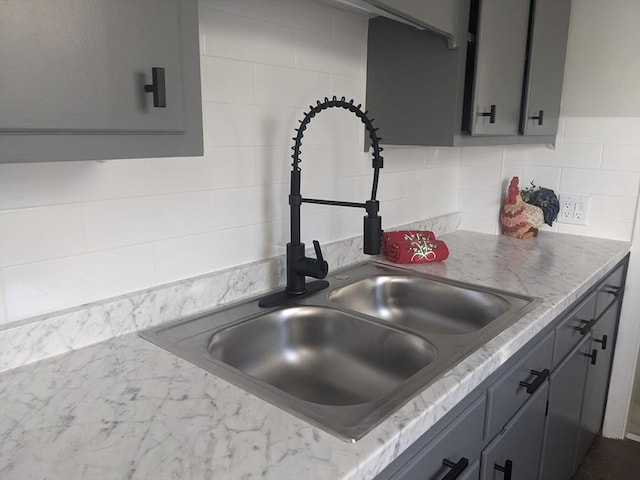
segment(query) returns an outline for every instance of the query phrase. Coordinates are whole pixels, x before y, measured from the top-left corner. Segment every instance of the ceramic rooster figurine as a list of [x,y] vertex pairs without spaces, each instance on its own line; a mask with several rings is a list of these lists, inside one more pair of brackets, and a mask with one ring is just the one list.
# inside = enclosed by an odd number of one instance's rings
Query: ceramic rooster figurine
[[523,239],[535,237],[538,235],[538,230],[544,223],[544,215],[542,209],[536,206],[524,202],[521,197],[518,184],[519,180],[518,177],[513,177],[509,186],[507,200],[500,216],[500,220],[503,227],[503,234]]

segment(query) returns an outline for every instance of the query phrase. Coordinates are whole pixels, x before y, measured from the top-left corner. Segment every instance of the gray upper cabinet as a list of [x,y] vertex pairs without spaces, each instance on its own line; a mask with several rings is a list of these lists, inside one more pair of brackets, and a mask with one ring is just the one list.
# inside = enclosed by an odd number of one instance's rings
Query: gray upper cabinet
[[569,16],[570,0],[451,0],[456,6],[457,17],[451,21],[453,31],[464,32],[467,42],[460,41],[455,49],[448,49],[444,38],[431,31],[417,29],[380,17],[371,19],[369,23],[366,108],[377,118],[377,123],[384,132],[384,143],[395,145],[476,145],[554,143],[559,113]]
[[569,16],[571,4],[570,0],[535,0],[531,21],[531,33],[529,51],[528,73],[525,77],[525,96],[522,117],[521,132],[526,135],[555,135],[558,126],[565,60],[565,46],[567,42]]
[[519,127],[522,96],[522,84],[524,75],[529,15],[529,1],[521,0],[483,0],[479,6],[478,21],[476,37],[477,47],[475,63],[475,78],[473,84],[471,131],[472,135],[517,135]]
[[197,0],[29,0],[3,0],[0,15],[0,161],[7,162],[101,159],[202,154],[202,133],[197,8]]
[[417,28],[429,30],[442,36],[446,39],[448,48],[455,48],[460,41],[466,41],[466,33],[457,29],[457,20],[462,13],[461,9],[465,3],[457,0],[433,0],[429,1],[421,0],[315,0],[335,6],[345,6],[349,9],[354,9],[367,12],[373,15],[380,15]]
[[[456,19],[460,17],[463,4],[457,1],[442,0],[436,1],[412,0],[364,0],[368,3],[393,14],[397,14],[407,21],[412,22],[420,28],[426,28],[431,30],[444,36],[447,40],[449,48],[455,48],[460,40],[461,41],[457,28]],[[466,40],[462,37],[462,41]]]

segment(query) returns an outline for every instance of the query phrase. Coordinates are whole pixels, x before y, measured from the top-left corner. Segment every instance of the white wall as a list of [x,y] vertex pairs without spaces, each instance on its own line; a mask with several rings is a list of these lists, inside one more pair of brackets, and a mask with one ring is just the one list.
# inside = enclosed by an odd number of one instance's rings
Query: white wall
[[[364,104],[367,18],[304,0],[200,0],[201,56],[205,154],[200,157],[0,165],[0,323],[6,323],[280,254],[288,234],[286,199],[292,131],[308,105],[328,95],[346,96]],[[386,163],[380,182],[383,222],[387,227],[456,211],[460,149],[401,148],[384,150]],[[303,194],[363,202],[370,194],[371,176],[370,157],[362,152],[363,130],[358,120],[345,111],[328,111],[314,119],[303,142]],[[303,240],[335,240],[360,234],[364,211],[305,205],[303,209]]]
[[640,2],[636,0],[572,0],[571,15],[564,82],[562,115],[569,117],[640,117],[640,28]]

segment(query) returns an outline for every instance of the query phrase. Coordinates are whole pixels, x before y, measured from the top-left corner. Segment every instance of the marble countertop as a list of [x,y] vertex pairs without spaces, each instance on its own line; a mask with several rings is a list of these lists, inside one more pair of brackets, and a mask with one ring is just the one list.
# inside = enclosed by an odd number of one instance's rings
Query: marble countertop
[[442,237],[450,248],[450,257],[445,262],[415,266],[415,270],[543,298],[542,304],[457,365],[355,444],[350,444],[320,430],[132,334],[15,369],[0,374],[0,478],[5,479],[175,479],[360,480],[371,479],[583,293],[591,287],[630,250],[630,243],[544,232],[537,239],[525,240],[460,231]]

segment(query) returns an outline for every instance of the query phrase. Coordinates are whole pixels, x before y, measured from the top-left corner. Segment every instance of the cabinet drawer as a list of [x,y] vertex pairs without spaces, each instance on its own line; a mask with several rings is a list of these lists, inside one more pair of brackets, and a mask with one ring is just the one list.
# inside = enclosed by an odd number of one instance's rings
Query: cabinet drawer
[[[544,382],[522,409],[511,419],[497,437],[482,452],[481,480],[504,480],[508,478],[516,480],[538,480],[539,467],[544,429],[546,404],[549,390],[548,382]],[[558,477],[541,477],[545,480],[557,480]]]
[[478,478],[472,475],[473,469],[478,467],[474,462],[479,458],[484,424],[485,399],[482,395],[465,411],[459,416],[435,438],[390,478],[394,480],[441,480],[451,469],[442,463],[446,461],[455,464],[466,459],[468,466],[463,470],[458,478]]
[[594,318],[596,301],[596,293],[593,292],[563,319],[555,328],[556,333],[553,360],[553,367],[556,367],[587,333]]
[[611,304],[622,295],[622,287],[624,282],[625,272],[625,265],[621,265],[611,273],[597,288],[596,313],[595,315],[598,319]]
[[[493,438],[504,426],[507,422],[535,392],[539,388],[543,386],[551,368],[554,332],[550,332],[523,358],[496,381],[488,390],[488,402],[485,438]],[[520,382],[529,383],[528,387]]]

